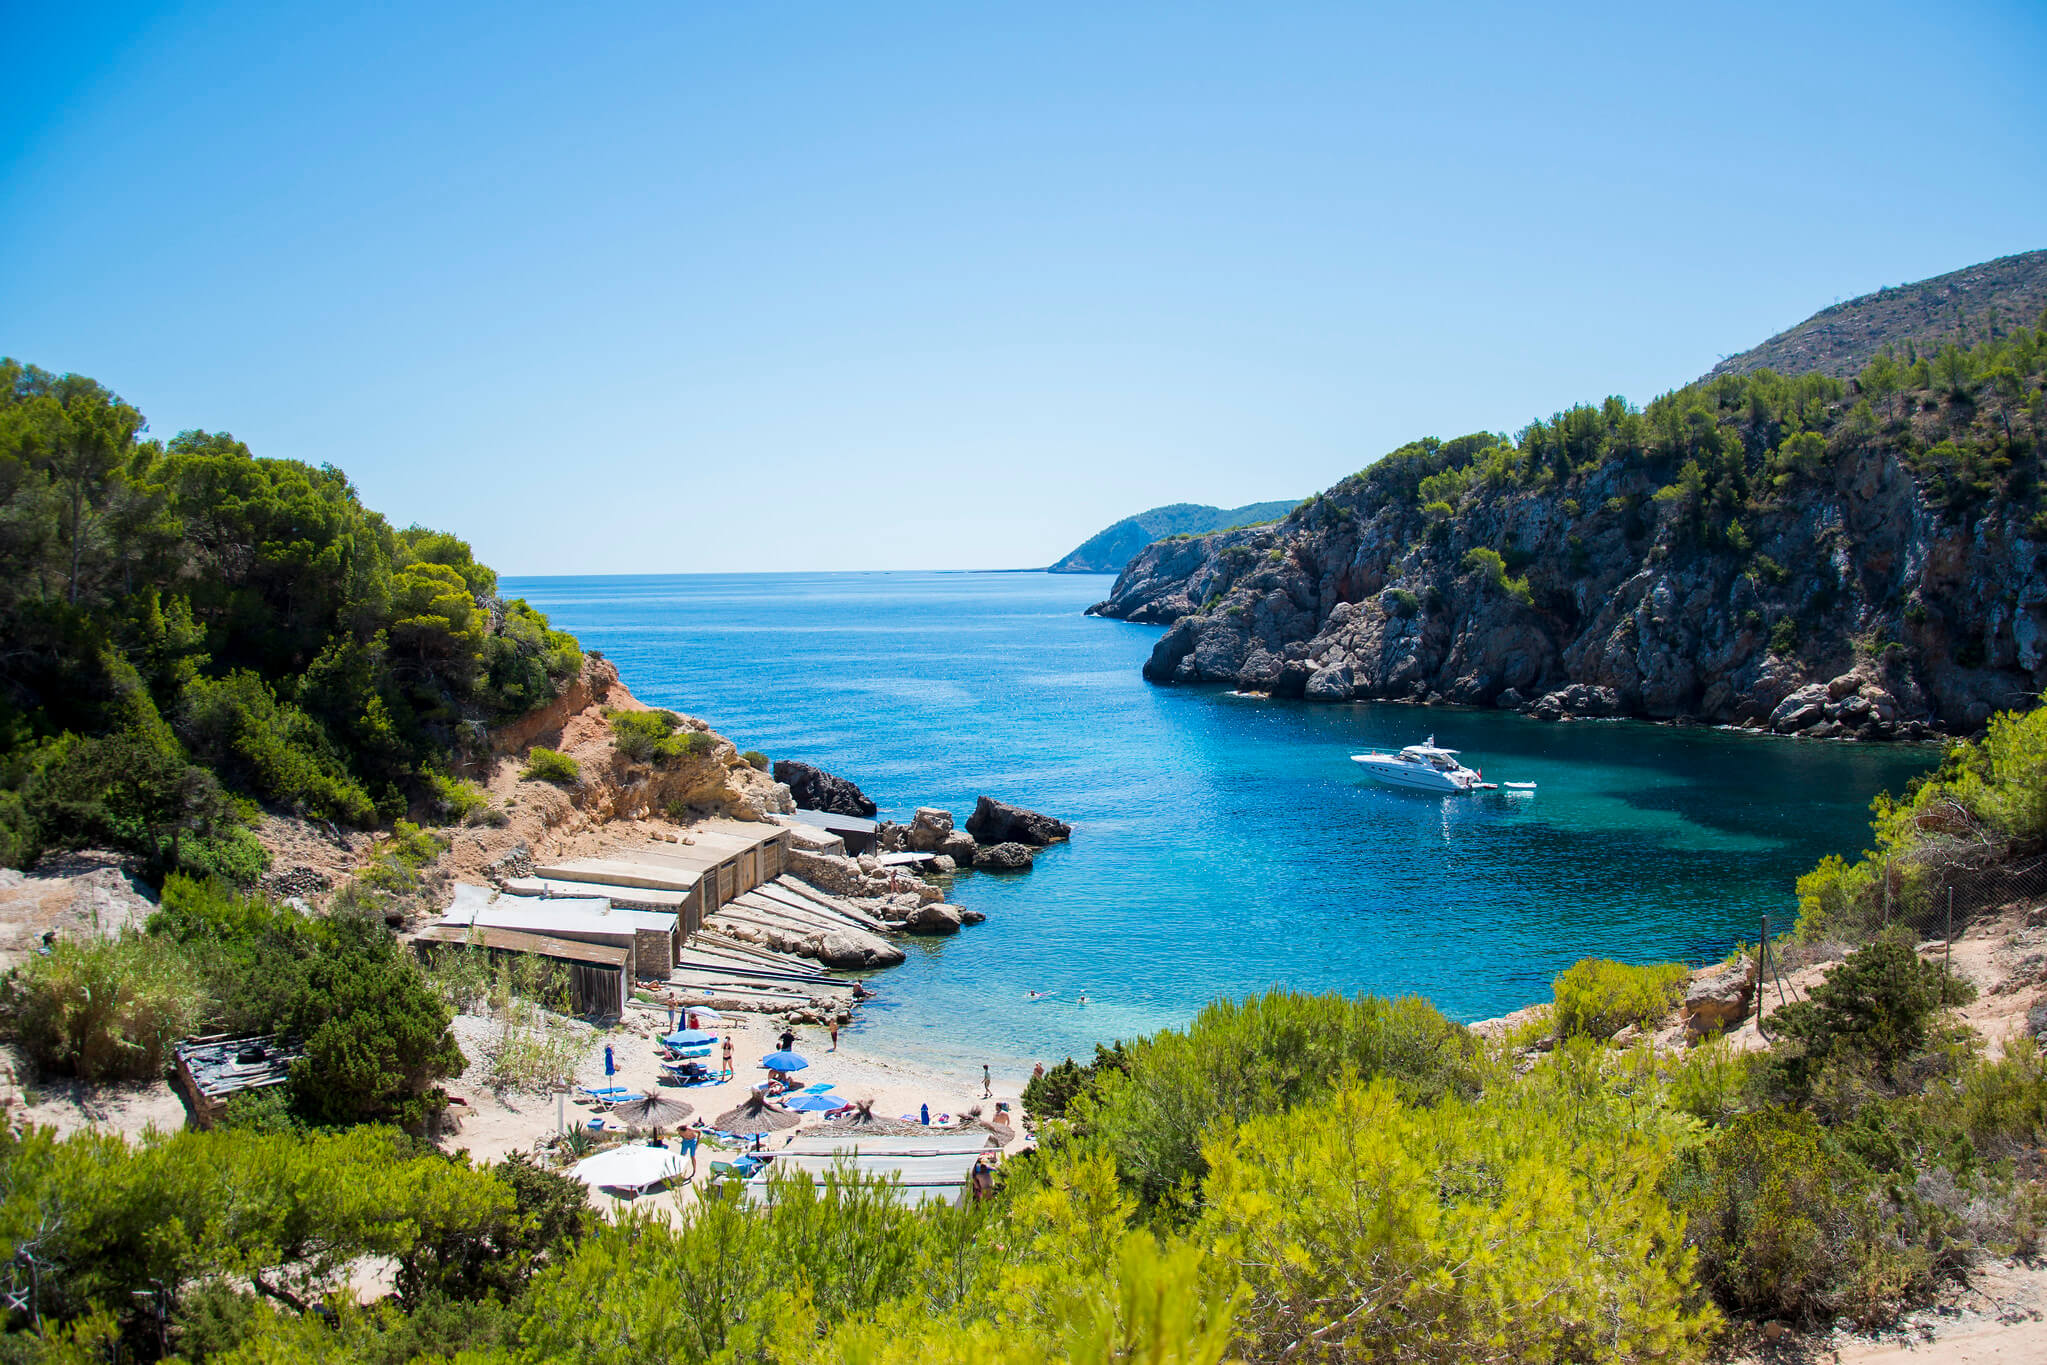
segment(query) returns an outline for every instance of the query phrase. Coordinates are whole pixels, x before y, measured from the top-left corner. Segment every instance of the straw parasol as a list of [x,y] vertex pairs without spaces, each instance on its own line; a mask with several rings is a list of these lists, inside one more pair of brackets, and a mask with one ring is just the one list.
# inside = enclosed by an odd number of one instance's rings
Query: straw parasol
[[915,1121],[874,1115],[872,1099],[855,1102],[854,1112],[827,1121],[827,1132],[844,1132],[879,1137],[932,1136],[960,1132],[991,1131],[976,1116],[963,1116],[957,1124],[941,1127],[934,1125],[928,1126]]
[[780,1109],[768,1107],[757,1093],[740,1105],[718,1116],[710,1126],[722,1131],[742,1135],[754,1135],[795,1127],[801,1123],[800,1115]]
[[611,1115],[628,1124],[658,1127],[678,1122],[693,1113],[693,1107],[686,1102],[663,1095],[656,1094],[616,1105],[609,1111]]

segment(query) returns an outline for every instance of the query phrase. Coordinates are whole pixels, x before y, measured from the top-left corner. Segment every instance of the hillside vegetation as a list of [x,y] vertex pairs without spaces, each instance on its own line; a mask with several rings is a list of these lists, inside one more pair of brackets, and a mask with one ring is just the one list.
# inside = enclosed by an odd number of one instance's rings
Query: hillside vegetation
[[1157,507],[1117,522],[1093,536],[1049,568],[1050,572],[1093,573],[1118,573],[1132,557],[1154,541],[1168,537],[1194,535],[1275,520],[1293,509],[1299,500],[1260,502],[1229,510],[1187,502]]
[[1155,681],[1212,681],[1316,700],[1391,697],[1527,708],[1536,714],[1639,714],[1869,737],[1978,729],[1996,709],[2025,705],[2047,685],[2047,515],[2042,502],[2042,435],[2047,432],[2047,335],[2019,326],[1998,340],[1911,357],[1882,354],[1850,379],[1759,371],[1700,382],[1638,408],[1618,397],[1574,407],[1508,436],[1486,433],[1409,443],[1303,505],[1278,524],[1151,546],[1124,571],[1097,614],[1172,624],[1145,667]]
[[1719,362],[1705,378],[1769,369],[1782,373],[1818,372],[1846,380],[1886,350],[1911,360],[1921,353],[1932,354],[1949,344],[1966,346],[2003,337],[2012,326],[2040,316],[2047,307],[2047,249],[2000,258],[1914,283],[1890,287],[1831,306],[1755,347]]
[[[1222,1361],[1697,1362],[1768,1323],[1884,1325],[1993,1256],[2034,1254],[2044,1209],[2038,1146],[2047,1135],[2047,1064],[2026,1036],[1991,1057],[1951,1013],[1972,991],[1895,926],[1828,926],[1844,957],[1804,1001],[1772,1006],[1769,1052],[1741,1053],[1719,1039],[1667,1052],[1613,1031],[1667,1011],[1684,969],[1583,962],[1558,979],[1553,1014],[1524,1036],[1487,1043],[1419,1001],[1272,993],[1209,1005],[1193,1022],[1056,1066],[1024,1092],[1043,1147],[1005,1162],[988,1202],[910,1207],[890,1186],[853,1174],[778,1182],[766,1207],[703,1193],[683,1218],[589,1212],[579,1185],[520,1157],[480,1168],[363,1116],[400,1117],[436,1098],[447,1014],[375,925],[346,914],[315,919],[175,878],[150,933],[228,1009],[307,1010],[308,1051],[281,1103],[238,1099],[223,1130],[130,1142],[103,1134],[0,1133],[0,1252],[38,1271],[19,1291],[0,1345],[9,1360],[405,1361],[884,1365],[934,1360],[1215,1365]],[[1958,745],[1942,775],[1904,805],[1958,799],[2015,839],[2038,836],[2043,713],[2001,720],[1987,745]],[[9,1023],[41,1017],[23,1009],[60,969],[31,963],[8,1000]],[[366,1303],[348,1285],[364,1263],[388,1269],[389,1292]],[[110,1041],[135,1043],[148,1022],[112,1021]]]
[[100,383],[0,360],[0,691],[0,863],[26,867],[45,849],[89,845],[129,850],[161,872],[179,868],[248,882],[262,870],[264,853],[247,828],[257,802],[343,825],[371,826],[400,816],[466,755],[481,749],[488,726],[553,699],[583,665],[578,644],[521,601],[500,598],[495,574],[458,537],[420,527],[395,528],[366,507],[340,470],[256,456],[226,433],[183,432],[166,441],[144,438],[144,416]]

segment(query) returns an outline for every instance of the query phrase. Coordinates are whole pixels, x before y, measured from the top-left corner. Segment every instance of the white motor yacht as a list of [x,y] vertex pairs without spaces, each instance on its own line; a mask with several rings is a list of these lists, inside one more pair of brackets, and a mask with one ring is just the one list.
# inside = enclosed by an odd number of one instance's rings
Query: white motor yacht
[[1451,794],[1491,789],[1494,784],[1483,783],[1481,773],[1458,763],[1456,751],[1437,747],[1432,734],[1425,743],[1407,746],[1395,753],[1376,752],[1351,755],[1373,778],[1389,785],[1427,792]]

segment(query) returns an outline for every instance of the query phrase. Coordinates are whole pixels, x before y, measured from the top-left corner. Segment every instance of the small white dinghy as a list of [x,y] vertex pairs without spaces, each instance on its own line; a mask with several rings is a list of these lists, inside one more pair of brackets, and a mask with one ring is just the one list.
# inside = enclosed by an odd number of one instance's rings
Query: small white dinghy
[[1533,782],[1504,782],[1500,784],[1502,790],[1524,794],[1534,794],[1537,784]]

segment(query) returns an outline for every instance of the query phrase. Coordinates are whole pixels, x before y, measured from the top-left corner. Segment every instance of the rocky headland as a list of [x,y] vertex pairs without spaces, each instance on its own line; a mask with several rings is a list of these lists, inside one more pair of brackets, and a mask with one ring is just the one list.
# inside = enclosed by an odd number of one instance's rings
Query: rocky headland
[[1210,683],[1320,702],[1384,699],[1504,707],[1540,717],[1632,716],[1873,739],[1975,732],[1994,711],[2028,705],[2047,684],[2047,514],[2041,510],[2040,435],[2047,413],[2036,334],[2019,328],[2017,340],[1903,365],[1880,359],[1855,380],[1732,374],[1663,397],[1641,412],[1619,400],[1573,409],[1510,438],[1486,434],[1406,445],[1270,525],[1154,544],[1132,561],[1091,614],[1168,626],[1143,669],[1155,683]]

